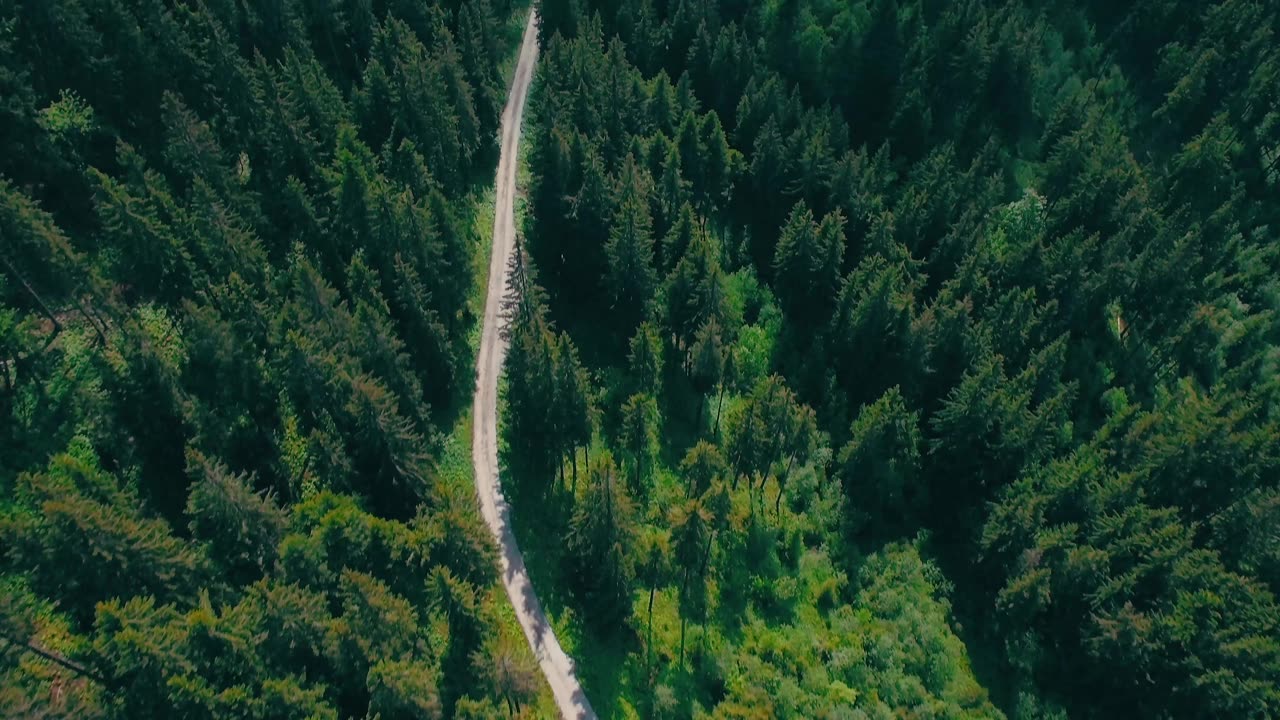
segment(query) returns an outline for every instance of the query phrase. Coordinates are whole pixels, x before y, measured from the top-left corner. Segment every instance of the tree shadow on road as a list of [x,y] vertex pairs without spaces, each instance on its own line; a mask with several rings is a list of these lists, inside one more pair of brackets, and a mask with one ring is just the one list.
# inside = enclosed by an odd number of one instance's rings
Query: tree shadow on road
[[[601,629],[588,621],[592,609],[580,605],[570,594],[563,569],[565,539],[568,535],[574,506],[571,479],[561,484],[559,478],[514,453],[503,443],[499,453],[503,490],[510,505],[509,522],[523,556],[524,565],[536,594],[525,598],[525,609],[531,611],[540,603],[545,616],[553,625],[560,644],[573,663],[583,689],[599,717],[615,717],[627,656],[637,647],[638,639],[630,625]],[[578,491],[583,490],[584,478],[579,477]],[[580,459],[580,474],[586,464]]]

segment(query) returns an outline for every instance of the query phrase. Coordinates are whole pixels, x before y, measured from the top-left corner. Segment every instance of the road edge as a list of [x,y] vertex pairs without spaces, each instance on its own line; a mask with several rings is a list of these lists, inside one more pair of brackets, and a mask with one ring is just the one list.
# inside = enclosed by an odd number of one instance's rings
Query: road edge
[[511,509],[501,489],[497,448],[497,406],[498,382],[507,348],[500,329],[500,309],[507,282],[507,263],[514,246],[514,204],[520,135],[524,109],[538,54],[536,6],[531,8],[501,123],[501,151],[495,179],[495,204],[494,227],[480,345],[477,355],[476,386],[473,404],[472,456],[476,491],[483,517],[498,546],[500,578],[526,638],[551,689],[561,715],[568,719],[593,720],[597,717],[579,683],[574,664],[561,647],[535,593],[511,525]]

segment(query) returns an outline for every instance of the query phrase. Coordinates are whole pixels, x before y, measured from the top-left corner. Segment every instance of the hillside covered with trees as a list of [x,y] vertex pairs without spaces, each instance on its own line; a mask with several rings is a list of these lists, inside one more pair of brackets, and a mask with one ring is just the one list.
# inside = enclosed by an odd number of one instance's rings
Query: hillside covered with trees
[[498,588],[492,540],[476,511],[466,448],[451,447],[453,426],[470,401],[476,315],[488,239],[483,210],[496,163],[499,114],[527,6],[507,0],[263,0],[0,0],[0,716],[11,718],[397,718],[531,716],[542,682]]
[[877,0],[547,0],[540,5],[543,57],[533,89],[525,250],[513,263],[504,431],[519,533],[541,594],[578,664],[594,706],[606,717],[1262,718],[1280,715],[1280,363],[1280,202],[1280,16],[1274,4],[1246,0],[1093,2]]

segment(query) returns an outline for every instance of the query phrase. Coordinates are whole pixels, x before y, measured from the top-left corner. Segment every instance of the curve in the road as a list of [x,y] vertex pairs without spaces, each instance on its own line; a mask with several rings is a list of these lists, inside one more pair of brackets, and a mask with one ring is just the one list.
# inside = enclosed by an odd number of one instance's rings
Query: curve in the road
[[508,100],[502,116],[500,158],[496,178],[496,206],[493,239],[473,407],[473,459],[476,487],[484,520],[498,543],[501,579],[525,635],[552,690],[557,706],[564,717],[595,720],[596,716],[577,679],[573,662],[563,651],[533,589],[510,522],[511,509],[501,490],[498,472],[497,417],[498,380],[507,348],[500,329],[500,307],[507,281],[507,262],[515,243],[514,204],[518,149],[523,112],[538,52],[536,7],[528,19]]

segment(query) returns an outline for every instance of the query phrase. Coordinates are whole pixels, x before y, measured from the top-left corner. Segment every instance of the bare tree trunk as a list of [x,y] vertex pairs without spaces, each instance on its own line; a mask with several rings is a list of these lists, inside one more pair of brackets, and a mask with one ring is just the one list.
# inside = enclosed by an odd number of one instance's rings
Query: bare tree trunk
[[705,658],[706,652],[706,639],[707,633],[706,628],[707,624],[708,604],[704,602],[702,608],[702,614],[700,626],[701,633],[700,638],[700,656]]
[[10,637],[5,633],[0,633],[0,639],[16,647],[30,652],[44,659],[54,663],[76,674],[104,685],[108,685],[107,679],[100,675],[56,653],[45,650],[28,641],[19,641]]
[[644,478],[643,455],[643,450],[642,446],[638,446],[635,451],[636,467],[636,478],[635,487],[638,492],[642,486]]
[[709,562],[710,553],[718,531],[713,530],[708,539],[701,564],[699,574],[699,578],[705,578],[706,573]]
[[699,435],[701,435],[703,431],[703,412],[706,398],[704,393],[699,392],[698,408],[696,418],[696,424]]
[[713,435],[718,435],[719,431],[720,419],[724,396],[725,383],[722,381],[720,384],[717,402],[717,406],[714,425]]
[[0,255],[0,259],[12,274],[22,285],[38,306],[43,314],[53,324],[53,332],[43,348],[47,349],[60,332],[62,328],[55,315],[40,296],[21,273],[15,268],[7,256]]
[[1280,167],[1280,151],[1275,156],[1264,170],[1263,173],[1264,176],[1271,173],[1272,171],[1276,170],[1279,165]]
[[96,333],[101,344],[105,346],[106,344],[105,332],[108,324],[93,307],[92,305],[86,307],[78,297],[76,303],[77,307],[85,318],[89,320]]
[[652,620],[654,599],[656,591],[656,583],[651,584],[648,606],[647,636],[646,651],[646,667],[651,666],[652,662]]
[[795,459],[795,454],[793,453],[789,456],[788,463],[783,475],[778,477],[778,483],[779,487],[777,496],[775,500],[775,516],[780,515],[780,504],[784,488],[784,483],[783,478],[789,478]]
[[681,614],[680,648],[679,654],[680,658],[680,665],[682,669],[684,668],[685,646],[686,618]]

